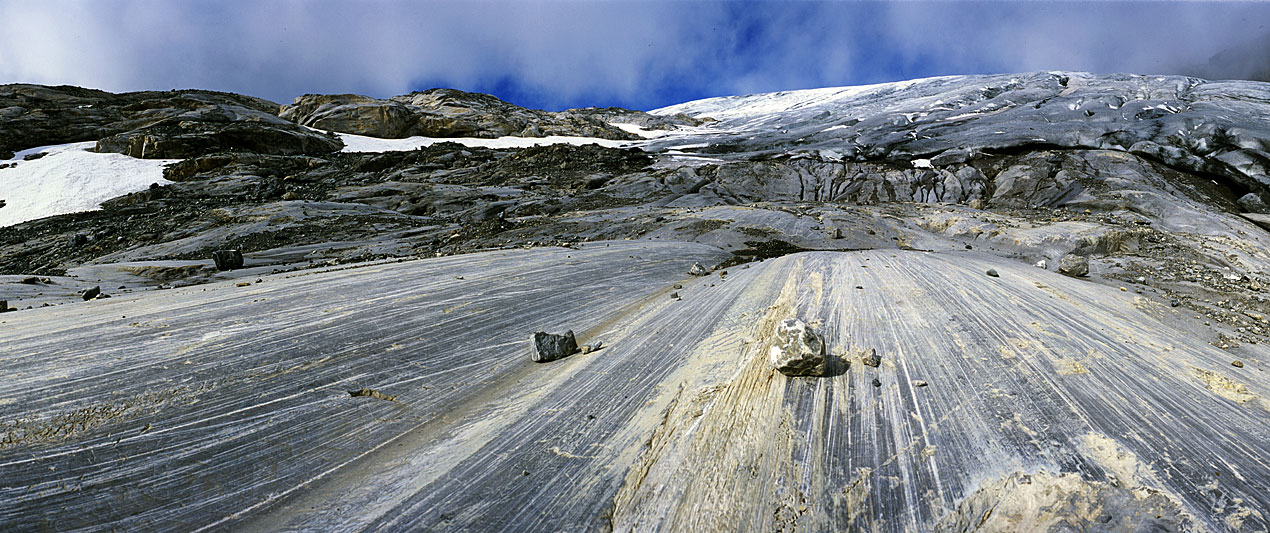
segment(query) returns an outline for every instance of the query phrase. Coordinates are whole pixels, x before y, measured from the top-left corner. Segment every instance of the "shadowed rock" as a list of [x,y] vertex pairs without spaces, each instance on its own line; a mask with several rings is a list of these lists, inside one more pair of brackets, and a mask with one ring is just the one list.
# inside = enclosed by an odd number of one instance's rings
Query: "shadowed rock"
[[212,257],[217,270],[224,271],[232,270],[242,268],[244,264],[244,258],[240,250],[218,250],[213,252]]
[[551,334],[539,331],[532,334],[530,338],[531,350],[531,361],[543,363],[553,361],[569,356],[578,350],[574,333],[570,330],[563,334]]

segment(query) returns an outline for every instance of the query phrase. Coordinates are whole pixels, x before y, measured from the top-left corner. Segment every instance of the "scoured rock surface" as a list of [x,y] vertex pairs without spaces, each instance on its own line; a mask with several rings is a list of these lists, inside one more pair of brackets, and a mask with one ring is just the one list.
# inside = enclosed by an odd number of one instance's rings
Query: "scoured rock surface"
[[[680,303],[659,294],[693,261],[712,262],[724,255],[706,245],[624,241],[565,248],[505,251],[270,276],[246,290],[224,282],[3,315],[8,339],[0,415],[7,423],[0,437],[0,519],[15,525],[260,529],[470,530],[491,528],[627,530],[716,528],[904,531],[979,521],[986,507],[1033,513],[1032,523],[995,513],[988,523],[998,530],[1034,523],[1097,529],[1106,522],[1129,528],[1262,529],[1270,464],[1251,444],[1269,418],[1261,345],[1248,349],[1244,369],[1229,366],[1229,354],[1178,326],[1190,316],[1113,289],[971,251],[961,255],[891,250],[800,253],[758,263]],[[820,322],[827,346],[871,346],[888,355],[878,368],[854,364],[843,373],[812,380],[784,380],[769,368],[766,340],[790,314]],[[575,357],[547,366],[524,361],[526,323],[550,332],[569,327],[605,338],[604,357]],[[396,401],[350,401],[348,390],[388,390]],[[991,264],[1003,275],[989,285],[981,273]],[[331,293],[358,294],[356,301],[312,297]]]

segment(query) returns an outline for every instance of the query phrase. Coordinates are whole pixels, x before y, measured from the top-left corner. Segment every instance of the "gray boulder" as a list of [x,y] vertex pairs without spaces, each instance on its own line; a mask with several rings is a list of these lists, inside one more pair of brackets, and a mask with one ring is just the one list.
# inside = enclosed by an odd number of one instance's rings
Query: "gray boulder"
[[1263,214],[1270,214],[1270,207],[1263,200],[1260,195],[1250,192],[1239,198],[1237,202],[1243,209],[1249,212]]
[[697,276],[705,276],[709,274],[709,271],[702,265],[698,262],[693,264],[690,268],[688,272],[690,275]]
[[574,333],[570,330],[563,334],[551,334],[540,331],[532,334],[530,339],[531,349],[531,361],[543,363],[553,361],[569,356],[578,350]]
[[777,327],[769,355],[772,368],[788,376],[821,376],[825,374],[826,366],[824,343],[821,337],[810,329],[807,325],[797,318],[790,318],[781,322]]
[[1088,261],[1086,258],[1072,254],[1068,254],[1061,258],[1058,267],[1058,272],[1065,275],[1073,277],[1082,277],[1088,275],[1089,270]]

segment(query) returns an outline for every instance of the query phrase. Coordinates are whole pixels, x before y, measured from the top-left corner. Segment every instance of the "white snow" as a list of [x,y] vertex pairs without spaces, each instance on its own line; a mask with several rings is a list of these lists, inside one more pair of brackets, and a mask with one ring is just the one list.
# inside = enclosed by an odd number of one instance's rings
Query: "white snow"
[[800,90],[758,94],[743,96],[734,96],[710,98],[683,103],[649,111],[649,113],[657,115],[670,115],[683,113],[696,117],[706,116],[719,120],[746,118],[815,106],[886,90],[900,90],[916,84],[948,77],[932,77],[912,80],[866,85]]
[[648,139],[658,138],[677,133],[672,130],[654,130],[646,129],[636,124],[618,123],[611,123],[609,124],[627,132]]
[[564,144],[578,145],[595,144],[612,148],[631,145],[635,142],[584,137],[557,136],[535,137],[466,138],[451,138],[411,137],[400,139],[388,139],[340,133],[339,136],[345,145],[341,152],[373,152],[406,151],[445,142],[453,142],[471,147],[500,148],[522,148],[541,145]]
[[920,169],[929,169],[933,168],[931,160],[922,158],[924,159],[915,159],[911,161],[912,167]]
[[[102,201],[136,191],[143,190],[156,182],[161,185],[171,183],[163,178],[162,167],[180,160],[139,159],[120,154],[90,152],[96,143],[91,141],[34,148],[18,152],[14,158],[0,164],[17,164],[13,167],[0,169],[0,196],[7,204],[0,209],[0,227],[54,215],[99,209]],[[28,161],[21,160],[27,155],[41,152],[48,153],[43,158]]]

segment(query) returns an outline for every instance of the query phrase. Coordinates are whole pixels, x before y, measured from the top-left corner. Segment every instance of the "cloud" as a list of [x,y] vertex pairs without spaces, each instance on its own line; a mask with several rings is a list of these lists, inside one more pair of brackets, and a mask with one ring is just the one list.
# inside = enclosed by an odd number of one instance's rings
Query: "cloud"
[[[0,2],[0,81],[82,85],[115,91],[195,87],[238,92],[286,102],[303,93],[353,92],[383,97],[438,85],[493,93],[521,104],[549,108],[605,104],[647,108],[705,96],[875,82],[944,74],[1012,72],[1057,69],[1103,72],[1175,73],[1190,69],[1225,50],[1233,66],[1262,49],[1240,52],[1240,44],[1266,32],[1263,21],[1270,20],[1270,4],[1161,3],[677,2],[488,1],[443,2],[146,1]],[[1222,68],[1206,75],[1224,78]]]

